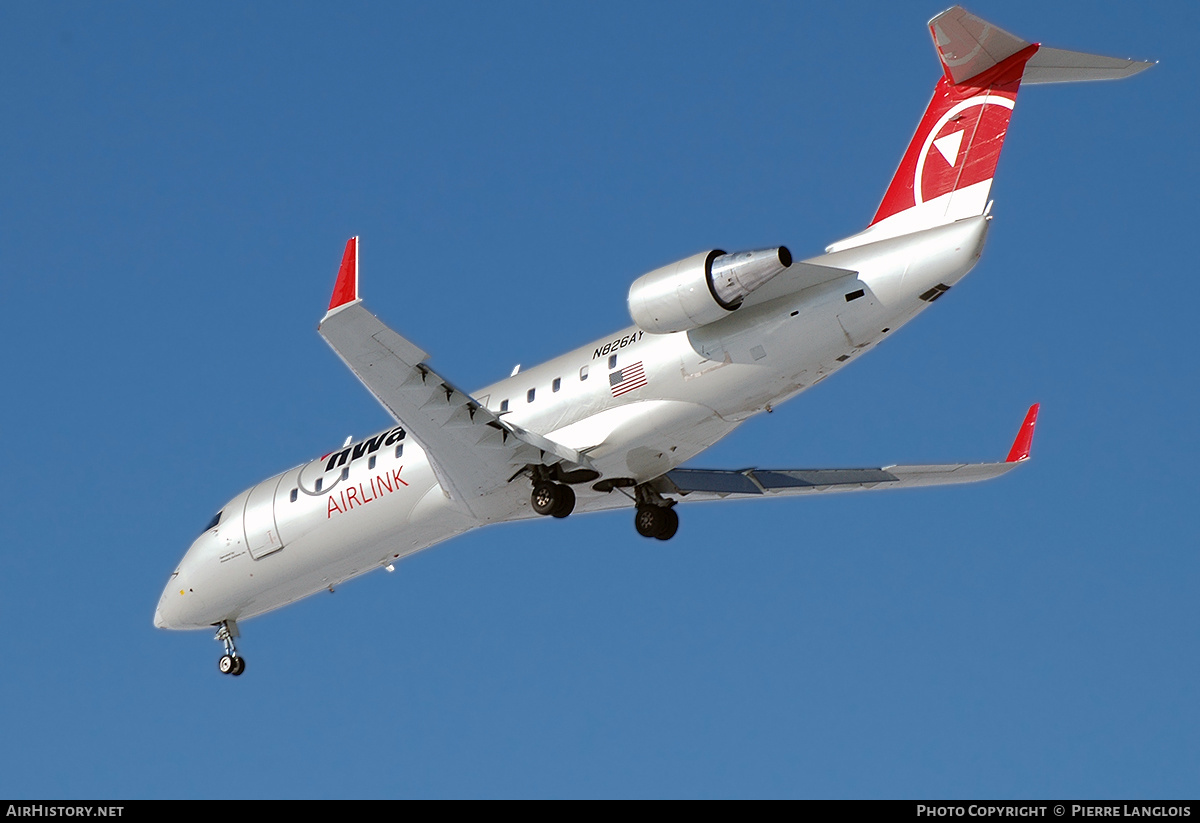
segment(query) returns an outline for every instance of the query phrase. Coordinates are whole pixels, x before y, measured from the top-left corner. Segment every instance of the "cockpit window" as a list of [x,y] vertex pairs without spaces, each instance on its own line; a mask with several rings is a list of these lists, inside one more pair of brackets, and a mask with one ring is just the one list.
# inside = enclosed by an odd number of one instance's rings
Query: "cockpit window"
[[223,512],[219,510],[212,518],[210,522],[205,527],[202,532],[206,532],[216,527],[219,523]]

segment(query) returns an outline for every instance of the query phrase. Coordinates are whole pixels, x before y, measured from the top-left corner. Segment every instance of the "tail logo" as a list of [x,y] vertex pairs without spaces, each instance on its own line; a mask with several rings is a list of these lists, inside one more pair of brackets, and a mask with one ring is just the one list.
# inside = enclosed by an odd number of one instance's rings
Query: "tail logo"
[[955,165],[963,134],[963,130],[959,130],[937,139],[933,141],[933,145],[945,159],[951,168]]
[[913,187],[915,205],[992,178],[1015,100],[992,91],[958,102],[945,111],[928,132],[916,163]]

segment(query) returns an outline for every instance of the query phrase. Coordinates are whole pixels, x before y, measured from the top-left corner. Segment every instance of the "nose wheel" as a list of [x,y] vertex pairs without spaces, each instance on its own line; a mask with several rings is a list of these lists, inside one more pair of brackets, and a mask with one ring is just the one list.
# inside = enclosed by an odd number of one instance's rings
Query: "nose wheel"
[[231,620],[219,623],[215,639],[223,643],[225,652],[219,660],[218,666],[220,673],[236,676],[241,675],[245,669],[245,659],[239,655],[234,642],[234,638],[240,636],[235,621]]

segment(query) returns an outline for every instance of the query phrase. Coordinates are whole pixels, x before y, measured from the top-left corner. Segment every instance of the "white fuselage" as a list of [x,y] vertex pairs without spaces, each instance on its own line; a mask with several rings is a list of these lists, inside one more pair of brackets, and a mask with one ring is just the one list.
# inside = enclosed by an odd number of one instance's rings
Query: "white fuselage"
[[[987,217],[976,217],[925,231],[837,251],[807,261],[858,273],[806,288],[783,274],[722,320],[685,332],[655,335],[631,327],[487,387],[472,395],[484,406],[520,426],[587,455],[602,477],[649,481],[691,459],[752,416],[812,386],[856,358],[926,308],[934,298],[968,272],[979,258],[987,232]],[[171,577],[156,609],[155,626],[177,629],[201,628],[259,615],[436,544],[477,526],[534,517],[527,482],[513,482],[472,505],[477,514],[469,514],[442,491],[422,447],[400,424],[354,447],[343,462],[335,453],[274,476],[235,497],[222,510],[219,522],[196,539]],[[630,507],[634,503],[622,490],[594,491],[590,483],[576,486],[578,512]],[[640,363],[646,382],[629,381],[614,391],[609,375]]]

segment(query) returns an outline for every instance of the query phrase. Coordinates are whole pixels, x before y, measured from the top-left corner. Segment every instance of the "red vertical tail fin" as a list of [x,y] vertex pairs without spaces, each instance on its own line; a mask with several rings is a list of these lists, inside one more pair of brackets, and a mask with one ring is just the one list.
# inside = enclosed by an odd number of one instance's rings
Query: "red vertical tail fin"
[[929,214],[911,215],[933,225],[983,213],[1026,63],[1039,48],[955,7],[930,20],[929,26],[944,73],[871,225],[875,225],[913,208]]
[[1008,33],[956,6],[934,17],[928,24],[943,71],[931,100],[868,229],[827,248],[834,251],[905,234],[984,214],[988,204],[992,181],[1022,80],[1039,83],[1122,78],[1148,67],[1151,63],[1102,57],[1054,49],[1045,49]]

